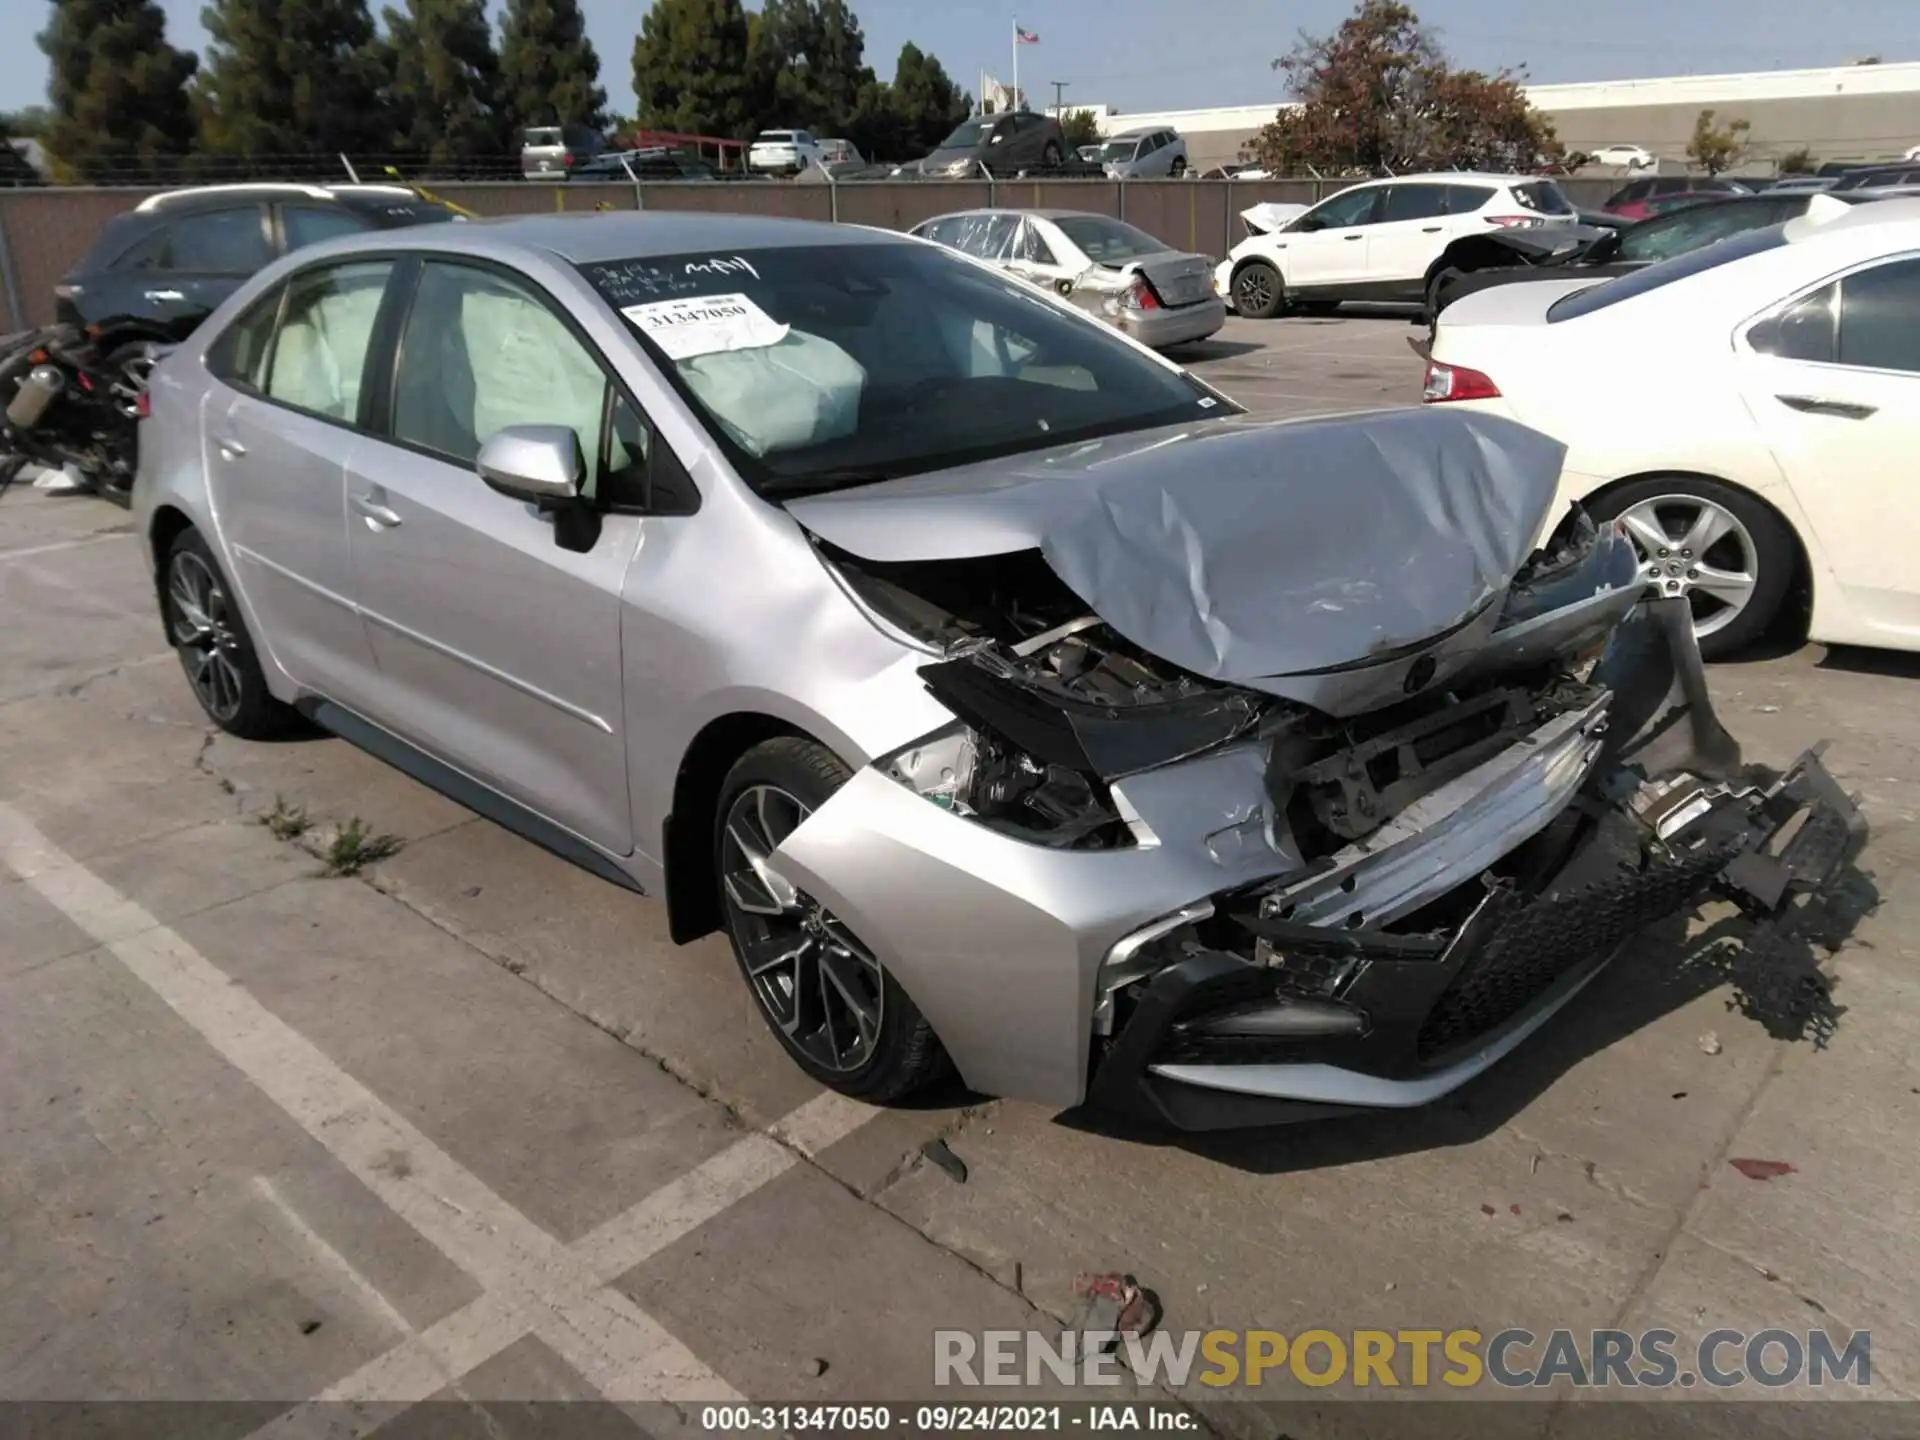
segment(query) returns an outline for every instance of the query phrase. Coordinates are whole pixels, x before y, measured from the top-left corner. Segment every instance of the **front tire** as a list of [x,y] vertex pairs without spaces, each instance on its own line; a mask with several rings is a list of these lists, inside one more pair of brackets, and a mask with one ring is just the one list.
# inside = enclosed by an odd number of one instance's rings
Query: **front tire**
[[790,834],[852,776],[845,764],[826,747],[799,737],[779,737],[752,748],[733,766],[722,787],[715,825],[716,868],[726,932],[756,1007],[789,1056],[812,1078],[845,1095],[877,1105],[897,1101],[945,1074],[949,1062],[933,1030],[895,979],[849,929],[818,902],[783,882],[764,865],[767,859]]
[[214,725],[240,738],[264,741],[284,733],[294,721],[294,712],[275,698],[269,690],[254,645],[224,574],[199,532],[190,527],[173,540],[164,565],[162,599],[162,618],[197,701]]
[[1270,319],[1280,314],[1286,303],[1285,287],[1277,269],[1265,260],[1253,260],[1242,265],[1233,273],[1232,284],[1236,312],[1248,319]]
[[1589,509],[1596,521],[1622,520],[1642,560],[1642,572],[1659,594],[1686,596],[1693,612],[1695,633],[1704,660],[1726,659],[1763,638],[1778,618],[1796,569],[1796,548],[1790,528],[1777,512],[1745,491],[1702,477],[1673,476],[1642,479],[1616,489]]
[[1062,152],[1057,144],[1049,140],[1043,149],[1042,160],[1042,165],[1050,171],[1059,168],[1063,162]]

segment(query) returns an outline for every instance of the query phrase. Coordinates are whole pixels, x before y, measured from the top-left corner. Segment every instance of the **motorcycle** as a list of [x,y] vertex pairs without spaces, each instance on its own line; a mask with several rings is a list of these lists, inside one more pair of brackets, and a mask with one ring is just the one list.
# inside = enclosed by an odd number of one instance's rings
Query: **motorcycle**
[[65,323],[0,338],[0,493],[30,464],[79,476],[81,487],[126,507],[137,466],[137,424],[143,413],[147,383],[155,363],[174,346],[177,336],[160,323],[129,317],[83,327]]

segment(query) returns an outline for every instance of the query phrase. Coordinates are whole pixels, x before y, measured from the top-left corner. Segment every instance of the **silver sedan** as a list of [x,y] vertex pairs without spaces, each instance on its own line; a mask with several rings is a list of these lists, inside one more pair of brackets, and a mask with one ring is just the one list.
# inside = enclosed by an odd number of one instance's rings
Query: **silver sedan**
[[[1533,554],[1560,472],[1556,443],[1501,419],[1428,410],[1292,425],[1252,421],[1224,396],[1056,298],[934,245],[866,229],[696,214],[547,217],[353,237],[302,249],[248,281],[154,375],[133,502],[164,626],[206,715],[235,736],[270,737],[301,713],[614,883],[661,897],[676,941],[723,929],[758,1008],[795,1063],[825,1084],[879,1103],[956,1070],[975,1089],[1068,1107],[1089,1100],[1198,1127],[1428,1101],[1489,1066],[1564,1004],[1637,928],[1718,885],[1763,913],[1820,884],[1860,843],[1858,819],[1813,758],[1758,780],[1705,707],[1689,626],[1641,595],[1629,542],[1585,526]],[[1812,813],[1781,856],[1754,853],[1785,819]]]

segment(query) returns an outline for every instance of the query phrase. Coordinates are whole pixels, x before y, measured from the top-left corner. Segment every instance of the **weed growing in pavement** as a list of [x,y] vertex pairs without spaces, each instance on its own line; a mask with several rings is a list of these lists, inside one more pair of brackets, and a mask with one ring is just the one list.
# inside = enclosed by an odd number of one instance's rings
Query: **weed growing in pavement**
[[358,816],[353,816],[335,833],[323,856],[329,875],[350,876],[358,873],[364,866],[392,856],[402,848],[403,841],[392,834],[373,834]]
[[303,835],[311,828],[312,822],[308,816],[304,806],[288,804],[283,796],[276,795],[272,809],[261,821],[275,838],[284,841],[292,841]]

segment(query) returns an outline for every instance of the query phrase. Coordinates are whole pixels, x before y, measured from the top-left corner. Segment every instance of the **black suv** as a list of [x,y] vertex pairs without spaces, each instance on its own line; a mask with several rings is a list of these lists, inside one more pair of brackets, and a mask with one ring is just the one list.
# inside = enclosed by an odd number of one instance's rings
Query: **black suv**
[[182,338],[250,276],[286,252],[339,235],[464,218],[454,208],[399,185],[240,184],[207,186],[159,193],[111,220],[90,250],[55,286],[57,318],[64,322],[84,325],[127,315],[162,322]]

